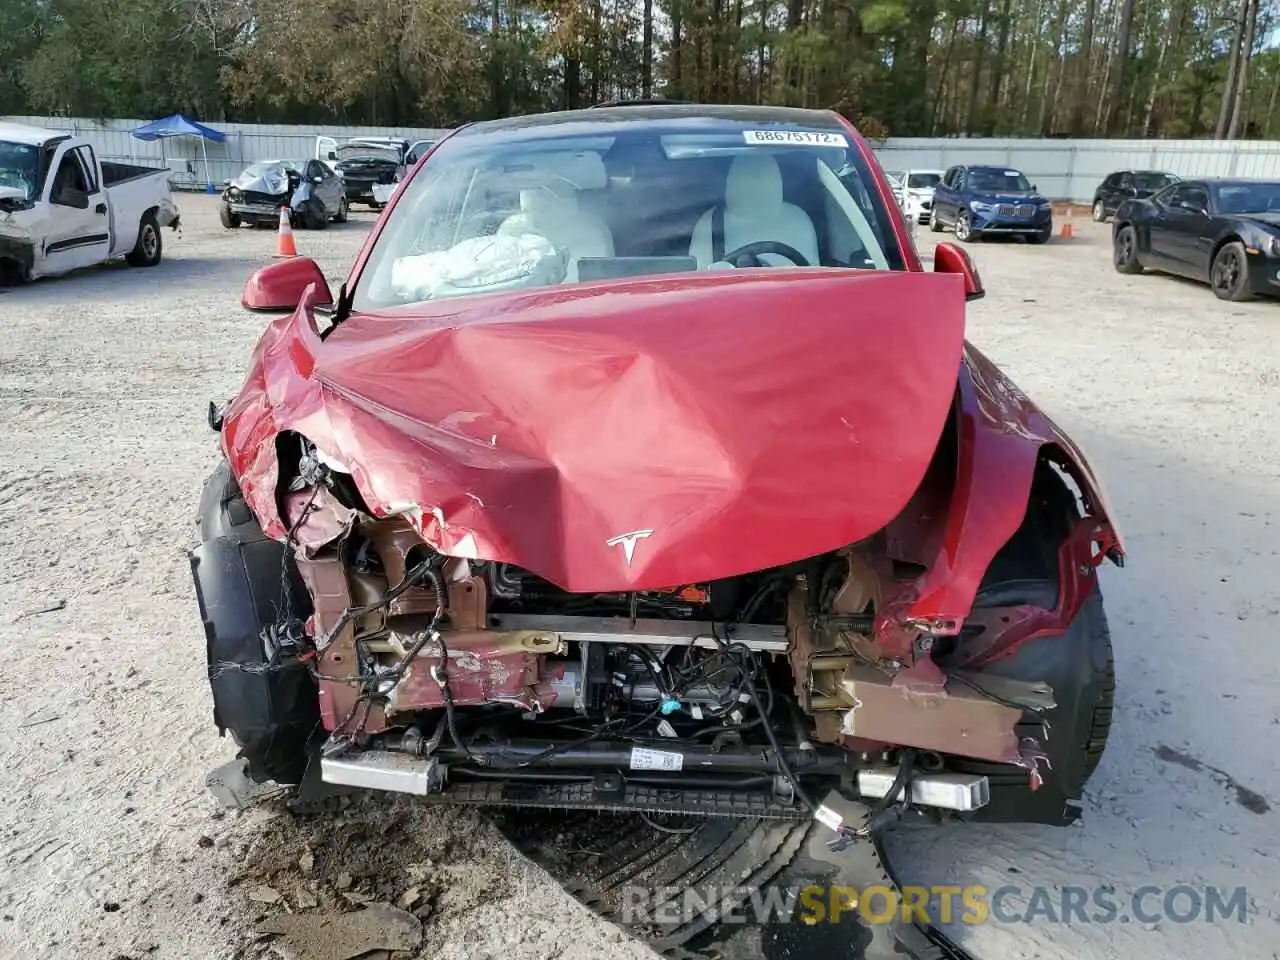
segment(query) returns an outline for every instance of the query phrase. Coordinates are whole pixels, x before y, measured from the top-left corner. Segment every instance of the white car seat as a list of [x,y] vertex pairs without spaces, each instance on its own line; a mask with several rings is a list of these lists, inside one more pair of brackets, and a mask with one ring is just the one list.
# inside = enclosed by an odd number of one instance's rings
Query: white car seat
[[[749,243],[760,241],[773,241],[787,244],[805,257],[810,266],[819,266],[820,260],[816,228],[808,215],[800,206],[784,202],[781,172],[776,161],[766,153],[737,155],[732,162],[726,180],[724,205],[705,211],[694,227],[689,254],[697,259],[699,269],[706,269],[728,252]],[[760,261],[773,265],[793,265],[791,259],[775,254],[763,254]],[[715,245],[716,221],[722,217],[722,245]]]
[[543,188],[520,190],[521,212],[505,219],[498,229],[498,234],[512,234],[531,233],[544,237],[568,256],[568,267],[565,282],[576,282],[578,278],[577,260],[582,257],[614,257],[614,245],[611,231],[601,218],[581,208],[575,192],[564,193]]

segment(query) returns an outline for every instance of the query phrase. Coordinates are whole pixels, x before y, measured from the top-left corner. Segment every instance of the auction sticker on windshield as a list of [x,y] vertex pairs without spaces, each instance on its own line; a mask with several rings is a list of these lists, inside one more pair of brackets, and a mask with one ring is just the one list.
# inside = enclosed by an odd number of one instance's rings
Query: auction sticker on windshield
[[791,145],[825,147],[848,147],[848,141],[842,134],[822,131],[753,130],[747,130],[742,133],[746,143],[756,145]]

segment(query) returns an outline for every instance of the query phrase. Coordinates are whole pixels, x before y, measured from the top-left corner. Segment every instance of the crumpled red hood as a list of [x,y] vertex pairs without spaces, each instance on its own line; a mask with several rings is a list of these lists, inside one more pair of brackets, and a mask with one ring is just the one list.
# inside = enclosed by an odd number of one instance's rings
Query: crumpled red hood
[[871,535],[899,513],[923,477],[951,403],[961,362],[965,303],[958,275],[819,270],[761,270],[576,285],[420,304],[380,316],[353,316],[321,342],[308,304],[272,324],[257,346],[249,379],[224,416],[224,447],[250,507],[273,537],[287,535],[277,507],[276,433],[296,430],[346,466],[376,515],[406,514],[428,542],[447,554],[514,563],[574,592],[655,589],[731,576],[817,555]]

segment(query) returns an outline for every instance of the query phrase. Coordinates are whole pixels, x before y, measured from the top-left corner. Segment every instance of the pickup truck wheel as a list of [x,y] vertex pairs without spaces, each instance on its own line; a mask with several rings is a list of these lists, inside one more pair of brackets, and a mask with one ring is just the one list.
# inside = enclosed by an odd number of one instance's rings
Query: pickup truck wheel
[[962,242],[973,242],[980,238],[980,233],[972,227],[971,216],[969,212],[962,210],[957,216],[954,230],[956,238]]
[[240,227],[241,223],[241,219],[239,215],[232,212],[227,204],[224,203],[220,208],[219,215],[220,222],[224,228],[231,229],[236,229]]
[[159,264],[162,258],[162,242],[159,225],[153,212],[148,212],[141,218],[138,236],[134,247],[126,256],[126,262],[132,266],[141,267],[150,267]]

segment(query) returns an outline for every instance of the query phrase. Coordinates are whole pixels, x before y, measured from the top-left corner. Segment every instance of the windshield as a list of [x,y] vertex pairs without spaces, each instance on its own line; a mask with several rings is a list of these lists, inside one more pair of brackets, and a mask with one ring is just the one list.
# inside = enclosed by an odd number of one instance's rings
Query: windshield
[[999,193],[1006,192],[1031,192],[1032,188],[1027,178],[1019,171],[1007,169],[978,167],[969,169],[966,186],[971,190]]
[[529,287],[714,269],[807,266],[903,270],[904,263],[868,165],[838,125],[806,129],[700,118],[659,123],[607,125],[605,135],[568,135],[551,126],[512,138],[482,133],[456,136],[442,143],[417,176],[408,181],[352,295],[357,310]]
[[37,189],[39,148],[34,145],[4,141],[0,141],[0,189],[9,188],[5,193],[10,194],[15,190],[20,191],[24,199],[31,200],[35,199]]
[[907,187],[913,189],[923,189],[934,188],[941,181],[941,174],[930,172],[919,172],[910,174],[907,180]]
[[399,164],[401,157],[401,150],[395,146],[358,143],[346,143],[337,148],[336,154],[338,161],[365,160],[385,161]]
[[1157,173],[1136,173],[1134,178],[1135,187],[1140,190],[1155,192],[1175,182],[1177,178],[1169,174]]
[[1240,183],[1219,185],[1217,189],[1219,212],[1225,214],[1280,212],[1280,183],[1272,182],[1260,182],[1258,183]]

